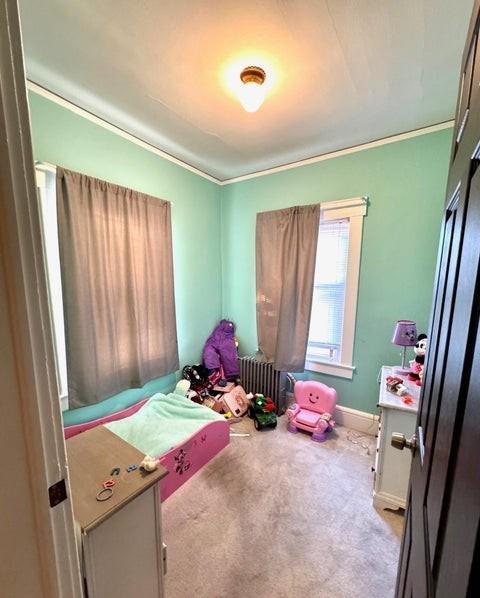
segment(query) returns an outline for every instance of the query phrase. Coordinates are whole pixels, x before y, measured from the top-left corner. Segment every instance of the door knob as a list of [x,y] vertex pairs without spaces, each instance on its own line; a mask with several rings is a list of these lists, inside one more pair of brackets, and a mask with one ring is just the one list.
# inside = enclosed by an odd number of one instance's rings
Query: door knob
[[391,445],[395,448],[402,450],[406,448],[410,449],[414,454],[417,447],[417,437],[415,434],[409,439],[406,438],[404,434],[400,433],[392,433],[391,441]]

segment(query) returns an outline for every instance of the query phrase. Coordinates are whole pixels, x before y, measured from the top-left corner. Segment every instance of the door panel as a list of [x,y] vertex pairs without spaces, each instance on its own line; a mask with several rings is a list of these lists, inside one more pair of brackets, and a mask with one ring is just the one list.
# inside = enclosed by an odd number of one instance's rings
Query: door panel
[[434,312],[431,326],[429,351],[425,367],[425,377],[419,413],[419,421],[423,423],[425,442],[425,453],[423,467],[417,453],[412,464],[412,480],[415,476],[416,484],[412,484],[411,513],[413,529],[423,531],[416,539],[411,551],[414,562],[422,563],[412,580],[415,595],[424,597],[430,594],[433,583],[432,576],[434,548],[431,538],[436,538],[438,527],[434,511],[430,512],[428,500],[431,467],[435,463],[434,456],[439,451],[438,459],[445,459],[439,448],[446,442],[443,438],[437,443],[438,422],[437,414],[442,401],[442,393],[445,381],[446,365],[448,359],[459,267],[459,259],[463,235],[466,195],[465,188],[461,188],[452,199],[445,215],[444,234],[444,246],[441,254]]
[[[411,519],[410,510],[408,509],[406,513],[406,517],[404,529],[404,541],[402,545],[402,549],[400,554],[399,569],[399,575],[397,580],[396,595],[398,596],[402,596],[406,595],[405,592],[406,577],[408,568],[411,550]],[[407,504],[410,503],[410,494],[407,498]]]
[[[451,449],[457,414],[462,405],[459,400],[459,385],[467,356],[467,341],[470,329],[470,319],[475,293],[475,285],[480,245],[463,242],[469,237],[457,221],[456,229],[462,229],[458,247],[461,252],[460,265],[457,287],[454,291],[454,302],[451,323],[451,332],[445,339],[446,362],[443,368],[443,385],[437,389],[439,399],[436,408],[436,421],[435,434],[430,443],[432,459],[427,489],[426,507],[430,547],[431,567],[436,554],[436,546],[444,495],[448,473],[448,464],[451,454]],[[469,229],[479,204],[470,202],[466,209],[468,216],[463,215],[462,223],[465,219],[465,227]],[[467,174],[464,179],[467,187],[469,178]],[[445,319],[442,326],[449,328]],[[473,181],[478,181],[478,174]],[[463,208],[464,202],[462,196],[461,201]]]
[[[467,354],[471,363],[468,369],[470,375],[463,381],[458,402],[458,417],[452,454],[456,462],[452,464],[446,493],[449,505],[448,510],[444,510],[441,528],[443,535],[442,550],[438,552],[438,559],[434,566],[438,569],[438,596],[480,596],[478,580],[469,579],[471,566],[474,560],[477,545],[480,514],[480,470],[478,464],[478,445],[477,441],[480,437],[480,378],[477,374],[480,370],[480,329],[478,325],[480,310],[480,281],[478,244],[469,243],[466,249],[466,261],[474,272],[472,281],[475,291],[476,299],[472,307],[470,326],[471,334],[467,342]],[[480,238],[480,171],[477,172],[472,180],[470,195],[471,200],[465,235],[465,239]],[[470,558],[458,558],[466,554]]]
[[419,567],[410,567],[406,585],[407,593],[424,598],[431,595],[431,589],[433,585],[429,538],[430,536],[428,511],[425,502],[428,488],[430,467],[435,448],[437,424],[436,414],[441,395],[450,336],[458,269],[457,264],[462,236],[465,196],[457,193],[445,215],[444,234],[444,246],[441,256],[434,314],[431,327],[429,351],[425,367],[426,372],[419,411],[419,422],[425,422],[425,453],[423,467],[418,454],[413,460],[412,467],[411,501],[409,506],[412,528],[422,532],[415,535],[415,541],[412,546],[410,563],[419,563]]
[[480,58],[476,45],[480,0],[476,0],[464,56],[456,128],[459,134],[455,142],[448,184],[450,196],[445,212],[436,277],[436,287],[430,327],[429,345],[417,424],[424,431],[425,453],[422,464],[418,450],[413,452],[409,497],[396,592],[397,597],[432,598],[463,598],[480,596],[480,574],[478,563],[480,556],[480,470],[477,457],[480,434],[480,172],[478,156],[480,141]]
[[445,292],[451,259],[455,260],[457,253],[456,249],[452,259],[453,234],[457,217],[458,193],[456,193],[451,203],[451,207],[446,212],[444,220],[442,237],[443,245],[439,258],[439,266],[437,274],[437,286],[435,295],[433,316],[429,336],[429,350],[426,357],[424,383],[419,403],[420,422],[426,438],[429,431],[429,419],[433,381],[437,373],[438,356],[440,329],[445,312],[450,313],[452,293]]
[[438,406],[437,427],[433,449],[436,455],[432,461],[426,504],[427,509],[431,560],[432,568],[437,557],[436,548],[442,513],[444,496],[448,477],[456,453],[452,446],[455,432],[459,425],[459,421],[463,418],[465,377],[469,377],[469,365],[468,339],[477,322],[471,322],[473,316],[480,251],[480,243],[472,243],[472,231],[476,226],[480,210],[479,193],[480,171],[477,171],[472,180],[465,222],[464,239],[462,245],[458,287],[456,294],[451,336],[449,342],[448,358],[445,367],[445,377],[441,402]]
[[[411,569],[411,575],[407,577],[406,589],[410,580],[413,596],[425,597],[435,595],[437,563],[441,556],[443,523],[446,516],[445,501],[448,483],[454,472],[455,456],[455,443],[461,429],[464,403],[460,398],[469,377],[471,359],[468,352],[469,338],[478,323],[475,314],[478,305],[477,281],[480,258],[480,242],[470,242],[476,237],[480,241],[480,230],[475,230],[480,219],[480,169],[474,176],[469,194],[470,170],[465,175],[464,182],[446,213],[443,238],[444,243],[439,270],[435,309],[431,329],[431,340],[419,415],[419,423],[425,422],[425,458],[422,466],[418,452],[412,462],[411,501],[409,506],[414,538],[410,562],[423,564]],[[477,163],[472,163],[473,170]]]

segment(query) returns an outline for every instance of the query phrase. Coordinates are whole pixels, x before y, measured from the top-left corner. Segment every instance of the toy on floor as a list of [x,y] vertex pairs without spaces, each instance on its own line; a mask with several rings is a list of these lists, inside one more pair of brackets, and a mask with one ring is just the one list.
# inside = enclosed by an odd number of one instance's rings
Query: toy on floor
[[223,407],[223,403],[217,398],[212,396],[207,396],[203,402],[204,406],[209,408],[218,413],[222,413],[224,409]]
[[249,402],[246,395],[245,391],[241,385],[237,385],[229,392],[224,394],[220,399],[224,406],[224,411],[230,411],[234,416],[239,417],[243,416],[247,411],[249,406]]
[[287,430],[295,434],[299,428],[312,434],[312,440],[319,442],[326,440],[326,434],[333,429],[335,422],[332,415],[336,406],[337,394],[335,390],[319,382],[313,381],[296,381],[294,388],[295,403],[290,406],[287,410],[287,414],[289,421]]
[[183,368],[182,373],[183,378],[190,382],[190,388],[200,395],[211,387],[209,380],[209,373],[207,369],[201,364],[197,364],[195,365],[187,365]]
[[255,394],[250,400],[250,405],[248,409],[249,417],[254,420],[254,425],[257,430],[262,430],[268,428],[276,428],[277,424],[277,417],[275,413],[275,405],[272,399],[261,394]]

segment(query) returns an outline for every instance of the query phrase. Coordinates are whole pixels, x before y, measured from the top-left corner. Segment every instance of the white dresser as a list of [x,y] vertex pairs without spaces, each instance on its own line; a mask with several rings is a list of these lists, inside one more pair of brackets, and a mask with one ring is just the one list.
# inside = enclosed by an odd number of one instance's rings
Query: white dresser
[[[85,598],[164,598],[163,579],[165,565],[162,545],[159,482],[168,472],[160,464],[157,470],[148,474],[140,470],[128,471],[129,466],[139,464],[144,455],[101,425],[67,440],[66,444],[70,474],[73,510],[80,536],[82,561],[85,584]],[[104,502],[98,502],[95,497],[102,488],[102,482],[109,478],[114,479],[113,496]],[[116,467],[119,471],[117,476],[113,471]]]
[[[407,380],[406,376],[399,376],[393,372],[392,367],[382,366],[378,406],[381,410],[376,453],[375,464],[373,468],[374,478],[373,505],[380,509],[388,508],[392,509],[405,508],[408,488],[411,462],[411,451],[399,451],[391,445],[391,437],[394,432],[403,433],[408,439],[415,433],[420,387]],[[405,404],[400,397],[386,390],[386,378],[391,375],[396,375],[404,380],[404,383],[413,399],[413,403],[409,405]]]

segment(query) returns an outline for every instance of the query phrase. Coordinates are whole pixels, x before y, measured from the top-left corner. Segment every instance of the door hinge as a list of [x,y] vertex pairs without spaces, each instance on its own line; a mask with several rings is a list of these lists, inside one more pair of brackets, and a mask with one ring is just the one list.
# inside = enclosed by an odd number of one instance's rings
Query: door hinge
[[165,576],[167,573],[167,546],[166,544],[162,542],[162,552],[163,572]]
[[67,494],[65,480],[63,479],[54,484],[48,488],[49,499],[50,507],[54,507],[62,502],[67,499]]

